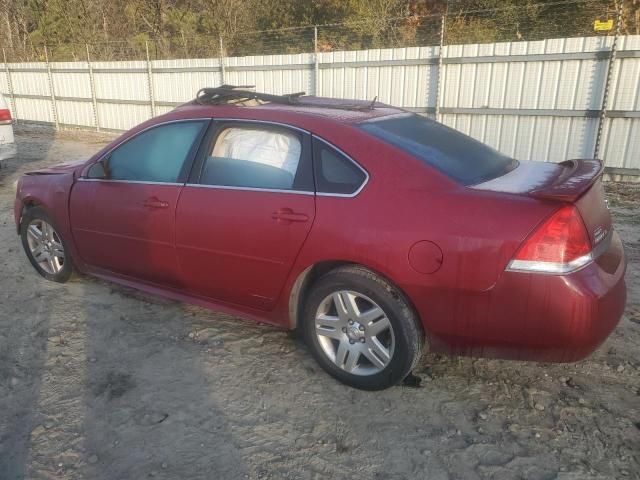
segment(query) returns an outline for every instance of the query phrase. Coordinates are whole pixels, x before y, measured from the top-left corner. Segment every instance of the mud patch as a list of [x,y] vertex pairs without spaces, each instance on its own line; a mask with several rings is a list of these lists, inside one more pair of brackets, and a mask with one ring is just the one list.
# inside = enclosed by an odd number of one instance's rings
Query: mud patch
[[109,372],[105,379],[93,386],[92,391],[94,396],[98,397],[105,395],[110,400],[121,397],[130,390],[136,387],[136,385],[131,376],[132,375],[116,372]]

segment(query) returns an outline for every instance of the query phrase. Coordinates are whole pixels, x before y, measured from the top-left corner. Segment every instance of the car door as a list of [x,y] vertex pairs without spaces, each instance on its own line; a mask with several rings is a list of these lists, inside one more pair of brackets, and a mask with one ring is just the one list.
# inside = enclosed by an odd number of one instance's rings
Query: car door
[[184,188],[179,200],[176,215],[176,249],[183,282],[191,292],[217,300],[266,310],[273,307],[296,258],[312,226],[315,215],[315,206],[310,135],[295,129],[263,122],[229,121],[214,121],[190,181]]
[[175,243],[175,211],[178,198],[209,120],[192,120],[167,123],[149,128],[122,143],[91,167],[75,184],[70,197],[70,213],[73,236],[81,259],[90,266],[161,285],[179,287]]

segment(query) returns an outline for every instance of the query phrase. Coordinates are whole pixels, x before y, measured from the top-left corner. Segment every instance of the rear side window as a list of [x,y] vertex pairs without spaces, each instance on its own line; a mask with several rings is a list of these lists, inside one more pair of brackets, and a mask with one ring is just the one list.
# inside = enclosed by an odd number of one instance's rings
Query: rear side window
[[517,161],[470,137],[437,122],[415,114],[408,113],[362,122],[359,127],[374,136],[405,151],[415,157],[436,168],[462,185],[474,185],[501,176],[518,166]]
[[316,192],[321,193],[329,194],[350,195],[356,193],[364,183],[367,177],[365,171],[344,155],[320,140],[314,139],[314,163],[316,186]]
[[143,132],[121,145],[111,152],[106,163],[106,175],[101,178],[116,180],[139,181],[169,183],[176,183],[179,179],[182,168],[194,144],[203,128],[205,121],[187,121],[162,125]]
[[204,163],[200,183],[210,185],[285,190],[293,189],[302,153],[302,145],[298,135],[285,129],[254,127],[232,127],[223,129],[218,135]]

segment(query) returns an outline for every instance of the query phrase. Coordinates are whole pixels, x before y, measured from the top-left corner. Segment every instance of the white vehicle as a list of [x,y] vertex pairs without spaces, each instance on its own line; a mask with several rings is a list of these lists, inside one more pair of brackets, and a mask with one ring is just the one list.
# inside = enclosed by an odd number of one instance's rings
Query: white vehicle
[[4,96],[0,92],[0,165],[5,160],[13,157],[17,154],[17,150],[14,138],[13,127],[13,122],[11,114]]

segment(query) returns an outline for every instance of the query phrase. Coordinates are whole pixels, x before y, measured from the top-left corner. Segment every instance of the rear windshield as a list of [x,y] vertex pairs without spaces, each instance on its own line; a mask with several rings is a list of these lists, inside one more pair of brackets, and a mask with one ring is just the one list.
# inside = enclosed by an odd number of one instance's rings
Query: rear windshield
[[462,185],[472,185],[498,177],[512,170],[518,165],[517,161],[470,137],[444,125],[419,115],[408,113],[362,122],[357,126],[374,136],[405,151],[415,157],[436,168]]

